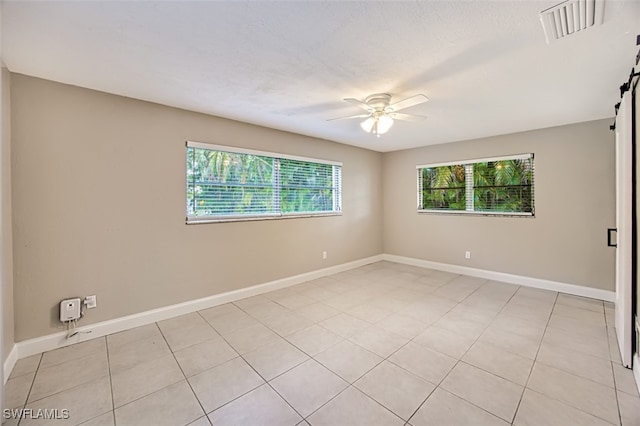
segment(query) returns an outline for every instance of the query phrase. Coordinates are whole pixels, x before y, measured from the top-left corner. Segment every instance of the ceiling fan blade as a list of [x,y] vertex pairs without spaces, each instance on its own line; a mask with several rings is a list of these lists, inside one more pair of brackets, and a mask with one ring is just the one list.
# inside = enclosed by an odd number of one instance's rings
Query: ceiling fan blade
[[428,101],[428,98],[422,94],[418,94],[393,104],[389,105],[388,110],[391,111],[397,111],[417,105]]
[[391,113],[387,114],[392,118],[395,119],[407,121],[418,122],[425,120],[427,117],[425,116],[417,115],[402,113]]
[[370,116],[370,114],[358,114],[360,115],[356,115],[345,117],[344,117],[329,119],[326,121],[333,121],[350,119],[361,118],[365,118]]
[[354,98],[345,98],[344,101],[348,102],[357,106],[369,112],[376,110],[367,104],[366,103]]

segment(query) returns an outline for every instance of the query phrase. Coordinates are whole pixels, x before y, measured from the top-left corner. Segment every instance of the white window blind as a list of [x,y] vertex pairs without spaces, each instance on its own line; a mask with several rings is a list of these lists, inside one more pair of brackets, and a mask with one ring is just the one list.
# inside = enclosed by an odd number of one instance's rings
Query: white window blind
[[501,215],[515,215],[534,216],[534,154],[521,154],[512,156],[491,158],[417,166],[418,192],[418,212],[467,213]]
[[238,220],[300,216],[336,214],[341,212],[341,163],[206,144],[195,142],[187,142],[187,223]]

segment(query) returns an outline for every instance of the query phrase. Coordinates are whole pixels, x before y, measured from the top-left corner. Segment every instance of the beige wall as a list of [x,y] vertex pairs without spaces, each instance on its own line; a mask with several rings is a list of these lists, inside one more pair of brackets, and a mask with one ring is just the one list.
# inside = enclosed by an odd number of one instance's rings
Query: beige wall
[[[62,298],[97,294],[99,308],[88,311],[84,325],[286,277],[382,253],[381,179],[382,155],[376,152],[65,85],[20,75],[12,74],[12,118],[15,310],[15,337],[18,341],[59,331],[58,304]],[[187,139],[332,160],[343,161],[343,216],[215,224],[185,225],[185,143]],[[329,259],[323,261],[321,251],[328,250]]]
[[[609,129],[612,119],[572,125],[388,153],[383,156],[384,196],[384,215],[383,228],[385,253],[538,278],[614,291],[614,250],[606,246],[606,229],[615,225],[614,136]],[[438,215],[416,213],[416,165],[524,153],[535,153],[535,218]],[[466,249],[472,252],[471,260],[464,259]]]
[[14,344],[14,320],[13,297],[13,260],[11,184],[11,126],[10,89],[11,75],[7,68],[3,65],[1,69],[0,84],[0,112],[1,116],[0,137],[0,160],[1,164],[0,173],[0,204],[0,219],[2,245],[0,249],[1,256],[0,261],[1,268],[2,292],[2,344],[3,352],[1,360],[5,361]]

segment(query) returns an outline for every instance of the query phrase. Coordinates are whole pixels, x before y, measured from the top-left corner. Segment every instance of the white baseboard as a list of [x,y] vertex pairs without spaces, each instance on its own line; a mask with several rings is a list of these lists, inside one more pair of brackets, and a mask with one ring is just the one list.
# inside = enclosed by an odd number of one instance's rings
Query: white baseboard
[[5,385],[18,359],[18,352],[17,345],[13,343],[11,350],[4,363],[3,367],[4,381]]
[[382,254],[383,260],[415,266],[434,269],[453,273],[466,275],[498,281],[530,287],[555,291],[580,296],[602,300],[611,302],[615,302],[615,292],[572,284],[565,283],[530,277],[486,270],[436,262],[388,254]]
[[100,322],[77,328],[78,334],[70,339],[66,338],[66,332],[60,332],[16,343],[4,366],[5,377],[9,376],[17,360],[36,354],[83,341],[89,340],[129,329],[197,311],[226,303],[261,294],[352,269],[382,260],[382,254],[281,279],[203,298],[151,310],[106,321]]

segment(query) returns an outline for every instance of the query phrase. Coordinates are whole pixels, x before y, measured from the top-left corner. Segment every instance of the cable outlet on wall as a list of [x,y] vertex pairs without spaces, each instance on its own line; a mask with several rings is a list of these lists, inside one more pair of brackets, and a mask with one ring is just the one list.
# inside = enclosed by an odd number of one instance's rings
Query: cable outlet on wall
[[87,309],[97,308],[97,302],[96,295],[90,295],[92,296],[88,296],[84,299],[84,303]]
[[327,259],[327,251],[323,251],[322,253],[322,257],[323,259]]
[[74,298],[70,299],[65,299],[60,302],[60,322],[66,322],[71,321],[79,319],[81,315],[81,311],[80,304],[81,303],[80,298]]
[[471,257],[471,252],[469,251],[465,251],[465,259],[470,259]]

